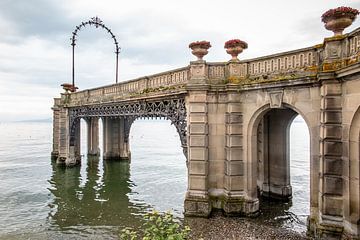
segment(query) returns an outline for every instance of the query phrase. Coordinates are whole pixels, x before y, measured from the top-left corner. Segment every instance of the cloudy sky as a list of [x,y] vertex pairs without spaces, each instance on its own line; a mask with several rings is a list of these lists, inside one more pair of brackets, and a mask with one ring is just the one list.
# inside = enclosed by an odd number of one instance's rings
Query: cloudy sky
[[[70,38],[76,25],[95,16],[100,17],[116,36],[121,48],[119,67],[119,77],[120,81],[134,78],[188,65],[194,58],[187,47],[189,43],[196,40],[208,40],[213,45],[205,59],[209,61],[227,61],[229,57],[223,48],[224,42],[230,39],[239,38],[246,41],[250,46],[240,56],[241,60],[314,45],[322,42],[324,37],[330,37],[332,33],[324,29],[320,19],[321,14],[330,8],[341,6],[349,6],[360,10],[360,0],[304,0],[300,1],[278,0],[253,0],[249,1],[233,0],[222,1],[216,0],[145,0],[131,1],[109,0],[0,0],[0,121],[15,121],[29,119],[42,119],[51,117],[52,98],[57,97],[62,90],[60,84],[71,81],[71,53]],[[80,89],[90,88],[113,83],[115,79],[115,47],[108,33],[103,30],[92,27],[88,27],[80,31],[76,47],[75,78]],[[344,31],[348,32],[360,26],[358,18],[352,26]]]

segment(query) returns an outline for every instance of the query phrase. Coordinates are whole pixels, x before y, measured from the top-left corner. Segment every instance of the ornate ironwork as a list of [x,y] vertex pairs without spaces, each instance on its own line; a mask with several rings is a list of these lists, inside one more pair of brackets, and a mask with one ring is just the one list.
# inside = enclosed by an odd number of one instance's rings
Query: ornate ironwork
[[98,117],[108,117],[117,118],[122,117],[127,119],[128,125],[125,134],[128,137],[131,125],[136,118],[152,118],[163,117],[170,120],[172,124],[176,127],[186,157],[187,146],[186,131],[186,117],[185,98],[177,98],[177,99],[146,101],[147,100],[133,102],[121,103],[113,103],[98,105],[82,106],[69,109],[70,131],[70,145],[74,143],[76,126],[77,121],[81,118]]
[[72,48],[72,85],[75,86],[75,70],[74,63],[75,57],[74,57],[76,42],[77,41],[76,37],[79,31],[84,27],[88,25],[93,25],[97,28],[101,27],[102,28],[106,30],[111,36],[114,41],[115,46],[116,62],[116,83],[118,83],[118,58],[120,51],[120,47],[118,46],[118,42],[115,36],[109,28],[105,25],[104,25],[102,20],[96,16],[92,18],[88,21],[80,23],[82,24],[77,25],[73,33],[72,34],[71,42]]

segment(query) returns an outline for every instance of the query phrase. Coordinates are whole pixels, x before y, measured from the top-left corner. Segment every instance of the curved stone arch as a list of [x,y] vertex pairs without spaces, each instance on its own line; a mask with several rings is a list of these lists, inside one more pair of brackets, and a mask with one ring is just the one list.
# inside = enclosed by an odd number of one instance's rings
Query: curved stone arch
[[[253,198],[257,198],[256,186],[257,188],[257,151],[253,150],[257,148],[257,128],[263,116],[267,113],[274,109],[270,107],[270,103],[267,102],[260,106],[250,113],[247,113],[251,116],[248,122],[244,125],[244,129],[247,129],[247,132],[243,134],[247,137],[246,138],[245,142],[247,146],[243,148],[248,152],[244,152],[245,159],[247,159],[247,169],[245,178],[247,179],[247,184],[245,187],[247,191],[249,197]],[[303,118],[308,128],[310,139],[310,208],[310,214],[314,213],[313,209],[318,209],[318,195],[317,195],[319,188],[318,184],[319,182],[319,178],[318,174],[319,170],[319,165],[313,157],[319,143],[315,139],[315,135],[318,135],[314,132],[314,127],[318,128],[318,126],[312,125],[308,115],[306,114],[300,109],[291,104],[283,102],[282,106],[295,112]],[[289,126],[291,125],[293,118],[289,122]],[[297,116],[296,114],[294,118]]]
[[[360,230],[358,225],[360,221],[360,208],[359,204],[360,196],[359,182],[360,168],[359,170],[360,164],[360,106],[354,113],[352,117],[350,126],[348,130],[349,142],[349,152],[348,159],[343,159],[343,161],[348,162],[349,174],[348,172],[349,181],[345,189],[348,194],[348,204],[345,204],[348,213],[346,217],[349,222],[350,232],[354,234],[359,234]],[[341,167],[342,162],[339,162],[340,166]]]
[[158,117],[163,117],[171,121],[177,130],[183,149],[184,154],[187,158],[187,129],[186,131],[187,123],[186,118],[185,97],[180,97],[175,99],[144,101],[139,101],[124,103],[113,103],[98,105],[75,107],[69,109],[69,112],[70,146],[74,146],[75,142],[75,134],[78,121],[82,118],[93,117],[99,117],[128,118],[130,121],[126,134],[129,134],[131,125],[135,119],[143,117],[145,118]]

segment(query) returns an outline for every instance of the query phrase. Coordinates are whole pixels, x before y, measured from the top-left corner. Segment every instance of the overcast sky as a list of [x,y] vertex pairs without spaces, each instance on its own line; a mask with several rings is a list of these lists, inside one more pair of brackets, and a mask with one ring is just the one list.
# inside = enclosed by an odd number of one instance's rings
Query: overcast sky
[[[189,65],[189,61],[196,59],[187,47],[190,42],[198,40],[206,40],[211,42],[212,46],[204,60],[211,61],[226,61],[230,59],[223,47],[225,41],[235,38],[239,38],[247,42],[249,46],[239,57],[245,59],[311,46],[321,43],[324,37],[328,37],[333,34],[324,28],[319,16],[328,9],[340,6],[349,6],[360,10],[360,0],[341,1],[337,0],[304,0],[300,1],[288,0],[253,0],[249,1],[233,0],[222,1],[216,0],[145,0],[139,1],[101,0],[0,0],[0,121],[14,121],[28,119],[39,119],[50,118],[53,97],[58,97],[62,91],[60,84],[71,81],[71,51],[70,38],[76,25],[97,15],[112,31],[117,37],[121,49],[119,67],[119,77],[121,81]],[[88,27],[79,32],[76,50],[75,75],[77,87],[84,89],[113,83],[115,79],[115,47],[109,34],[100,28]],[[360,20],[358,19],[345,31],[348,32],[360,26]]]

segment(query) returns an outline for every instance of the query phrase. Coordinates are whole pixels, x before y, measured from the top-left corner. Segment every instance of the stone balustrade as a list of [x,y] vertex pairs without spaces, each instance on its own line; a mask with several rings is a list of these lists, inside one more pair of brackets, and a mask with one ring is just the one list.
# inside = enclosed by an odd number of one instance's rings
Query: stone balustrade
[[75,92],[70,94],[71,98],[70,105],[80,105],[88,103],[101,102],[108,100],[115,100],[127,99],[131,97],[135,97],[140,94],[155,92],[159,90],[167,90],[171,88],[174,89],[183,87],[187,82],[189,75],[189,67],[181,68],[157,74],[123,82],[117,84],[109,85],[97,88]]
[[350,61],[354,60],[354,58],[358,58],[355,60],[359,60],[360,56],[360,28],[356,30],[349,34],[348,41],[348,54],[349,52]]
[[[289,76],[295,77],[304,76],[308,76],[316,74],[323,64],[323,59],[324,43],[311,47],[280,53],[262,57],[234,62],[204,62],[207,66],[207,74],[209,83],[224,83],[251,84],[253,80],[259,80],[274,81],[287,80]],[[74,105],[99,102],[100,101],[127,99],[145,94],[156,94],[171,89],[179,89],[183,90],[191,76],[190,67],[185,67],[161,73],[143,77],[115,84],[77,92],[71,94],[71,98],[70,105]],[[348,65],[360,61],[360,28],[344,36],[342,40],[345,47],[346,62],[341,64]],[[324,40],[327,41],[332,41],[336,38],[332,37]],[[234,75],[237,78],[236,82],[230,80]]]

